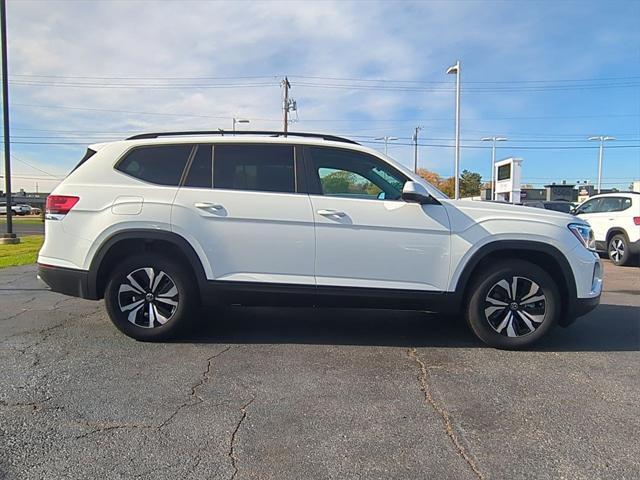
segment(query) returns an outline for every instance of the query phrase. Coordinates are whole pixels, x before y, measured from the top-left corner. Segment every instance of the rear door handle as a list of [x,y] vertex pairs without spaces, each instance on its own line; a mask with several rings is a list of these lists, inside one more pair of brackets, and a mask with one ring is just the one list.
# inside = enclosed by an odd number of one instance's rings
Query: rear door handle
[[223,205],[211,202],[197,202],[193,204],[196,208],[208,210],[220,210],[224,209]]
[[331,216],[342,217],[346,216],[346,213],[341,211],[329,209],[319,209],[321,210],[317,210],[317,214],[324,216]]

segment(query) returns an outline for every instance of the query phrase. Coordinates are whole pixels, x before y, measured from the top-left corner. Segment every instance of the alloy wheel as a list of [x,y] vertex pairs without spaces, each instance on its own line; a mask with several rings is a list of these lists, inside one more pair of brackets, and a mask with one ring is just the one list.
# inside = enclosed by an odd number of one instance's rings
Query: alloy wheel
[[625,246],[623,241],[619,238],[615,238],[610,242],[609,251],[609,255],[612,261],[616,263],[620,262],[624,256],[625,252]]
[[484,314],[488,323],[497,333],[509,337],[519,337],[531,334],[538,329],[545,319],[547,300],[545,295],[540,286],[532,280],[522,276],[514,276],[501,279],[492,286],[485,298],[484,307]]
[[147,328],[155,328],[163,325],[171,319],[178,307],[179,296],[176,284],[168,274],[152,267],[145,267],[134,270],[126,276],[126,281],[120,284],[118,291],[118,302],[121,312],[127,315],[127,320],[138,327]]

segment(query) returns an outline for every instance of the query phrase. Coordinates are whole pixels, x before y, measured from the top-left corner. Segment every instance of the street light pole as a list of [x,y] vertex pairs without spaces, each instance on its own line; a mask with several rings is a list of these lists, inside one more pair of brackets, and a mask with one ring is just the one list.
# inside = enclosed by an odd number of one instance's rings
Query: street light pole
[[6,17],[6,0],[0,0],[0,35],[2,44],[1,48],[2,78],[3,120],[4,140],[5,179],[6,199],[6,234],[2,236],[0,243],[17,243],[18,240],[13,232],[12,216],[13,216],[12,206],[11,183],[10,146],[9,113],[8,84],[8,61],[7,40]]
[[418,171],[418,132],[422,129],[420,126],[416,126],[415,129],[413,137],[414,145],[414,172],[417,173]]
[[456,112],[455,135],[455,162],[454,166],[455,184],[455,191],[454,198],[459,200],[460,196],[459,174],[460,154],[460,78],[461,68],[460,63],[458,60],[456,64],[448,68],[446,72],[448,74],[456,74]]
[[232,131],[235,132],[236,130],[236,123],[247,124],[251,122],[247,119],[238,119],[234,117],[233,120],[233,124]]
[[598,194],[601,193],[602,164],[603,160],[604,150],[604,142],[616,140],[615,137],[608,136],[604,136],[593,136],[588,138],[588,140],[593,141],[600,141],[599,147],[598,168],[598,173],[597,190]]
[[378,137],[374,139],[376,140],[380,140],[384,141],[384,142],[385,147],[384,152],[386,156],[388,153],[388,142],[398,140],[398,138],[397,137],[385,136],[383,137]]
[[495,189],[496,187],[495,171],[496,151],[496,142],[501,141],[505,141],[508,139],[505,137],[501,137],[494,136],[490,137],[485,137],[480,140],[483,141],[492,141],[492,151],[491,170],[490,183],[491,189],[491,193],[492,201],[496,199]]

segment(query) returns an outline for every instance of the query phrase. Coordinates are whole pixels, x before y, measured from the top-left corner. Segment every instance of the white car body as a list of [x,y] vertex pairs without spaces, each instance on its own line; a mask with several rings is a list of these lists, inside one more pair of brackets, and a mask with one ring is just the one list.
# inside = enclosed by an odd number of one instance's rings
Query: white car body
[[[402,165],[372,149],[356,144],[316,138],[296,137],[222,136],[142,138],[90,146],[96,153],[60,183],[51,195],[80,197],[78,203],[65,216],[47,215],[45,240],[37,261],[45,269],[59,268],[69,272],[82,272],[82,278],[64,292],[91,298],[101,298],[105,282],[99,278],[99,264],[109,243],[137,232],[152,239],[167,234],[180,238],[180,244],[192,249],[203,278],[199,281],[222,288],[284,287],[289,289],[320,288],[339,296],[347,289],[394,294],[404,292],[422,292],[429,297],[453,303],[443,310],[458,309],[473,268],[486,255],[512,254],[522,250],[533,262],[554,256],[568,282],[562,291],[571,297],[567,302],[566,323],[596,305],[602,289],[600,260],[586,248],[567,226],[579,220],[568,214],[498,203],[447,199],[441,192]],[[425,204],[367,198],[330,196],[309,192],[289,193],[157,185],[135,178],[114,168],[135,147],[184,144],[231,145],[281,145],[297,147],[326,147],[371,155],[425,188],[435,201]]]
[[640,194],[635,192],[616,192],[605,194],[595,195],[578,206],[575,211],[579,218],[586,220],[593,229],[598,251],[606,252],[611,256],[616,256],[616,249],[612,242],[613,238],[617,235],[623,235],[622,242],[632,255],[640,253]]

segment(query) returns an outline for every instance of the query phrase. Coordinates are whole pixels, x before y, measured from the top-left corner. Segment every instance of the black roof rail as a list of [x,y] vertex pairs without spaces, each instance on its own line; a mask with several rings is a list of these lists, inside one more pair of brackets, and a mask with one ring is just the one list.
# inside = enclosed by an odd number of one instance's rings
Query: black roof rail
[[294,132],[289,132],[285,133],[281,131],[237,131],[213,130],[211,131],[190,131],[168,132],[146,133],[135,135],[127,138],[126,140],[130,140],[149,139],[162,137],[177,136],[210,135],[218,135],[222,136],[227,135],[231,136],[238,135],[260,135],[276,137],[284,137],[288,136],[297,137],[318,138],[331,141],[347,143],[359,145],[359,143],[349,139],[337,136],[314,133]]

